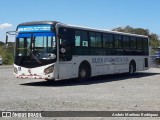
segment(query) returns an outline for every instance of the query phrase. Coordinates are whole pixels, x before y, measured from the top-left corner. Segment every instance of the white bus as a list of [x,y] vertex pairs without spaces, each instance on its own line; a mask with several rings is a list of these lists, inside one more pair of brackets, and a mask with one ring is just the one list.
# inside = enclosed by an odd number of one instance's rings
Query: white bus
[[102,30],[90,28],[71,25],[61,23],[53,21],[40,21],[36,22],[29,22],[20,24],[17,26],[16,33],[17,33],[16,38],[14,65],[14,73],[15,77],[20,78],[29,78],[51,80],[57,80],[75,78],[86,79],[90,77],[95,76],[111,74],[126,73],[133,74],[137,71],[140,71],[149,69],[149,40],[147,36],[111,31]]

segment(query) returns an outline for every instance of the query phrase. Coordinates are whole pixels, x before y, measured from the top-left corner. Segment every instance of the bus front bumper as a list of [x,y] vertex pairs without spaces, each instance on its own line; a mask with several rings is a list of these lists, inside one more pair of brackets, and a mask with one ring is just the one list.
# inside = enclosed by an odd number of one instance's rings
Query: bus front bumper
[[55,65],[51,64],[50,65],[38,67],[36,68],[26,68],[15,65],[14,66],[14,75],[16,78],[31,79],[44,79],[49,80],[53,79],[53,80],[55,79],[54,74],[54,66]]
[[16,79],[17,78],[28,79],[42,79],[49,80],[53,79],[54,81],[55,78],[50,76],[50,75],[45,76],[39,75],[19,75],[15,74]]

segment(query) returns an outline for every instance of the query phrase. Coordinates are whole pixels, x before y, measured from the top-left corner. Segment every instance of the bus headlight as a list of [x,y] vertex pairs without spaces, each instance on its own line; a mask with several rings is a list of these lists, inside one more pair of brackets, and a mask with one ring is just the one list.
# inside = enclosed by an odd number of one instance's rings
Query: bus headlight
[[44,74],[46,75],[52,73],[54,69],[54,66],[51,66],[49,67],[44,70]]

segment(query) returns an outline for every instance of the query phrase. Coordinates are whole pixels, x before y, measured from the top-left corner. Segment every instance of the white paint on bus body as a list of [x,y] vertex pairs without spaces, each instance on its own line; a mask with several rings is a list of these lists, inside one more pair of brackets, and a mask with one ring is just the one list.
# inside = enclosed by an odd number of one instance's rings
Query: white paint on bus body
[[[85,60],[89,62],[91,66],[91,76],[106,75],[108,74],[125,73],[129,72],[129,64],[131,60],[134,60],[136,63],[136,71],[140,71],[149,69],[149,65],[148,67],[145,67],[145,58],[150,58],[147,56],[105,56],[73,56],[72,60],[70,61],[65,61],[55,62],[55,63],[39,67],[33,68],[26,68],[15,65],[13,66],[18,69],[17,75],[15,72],[15,77],[20,78],[25,78],[44,79],[52,79],[59,80],[63,79],[76,78],[78,77],[80,63]],[[54,66],[54,71],[51,73],[46,75],[44,74],[44,70],[50,66]]]

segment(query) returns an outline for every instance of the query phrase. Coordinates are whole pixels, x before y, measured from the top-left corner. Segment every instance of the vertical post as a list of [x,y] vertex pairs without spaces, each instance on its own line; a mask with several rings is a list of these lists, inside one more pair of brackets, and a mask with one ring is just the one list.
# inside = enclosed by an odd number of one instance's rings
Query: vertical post
[[55,73],[56,71],[55,75],[55,79],[59,79],[59,66],[60,68],[59,61],[59,30],[58,32],[59,27],[59,23],[58,22],[55,26],[56,30],[56,41],[57,45],[56,43],[57,49],[57,61],[55,65],[56,69],[56,70]]
[[6,32],[6,47],[8,47],[8,32]]

